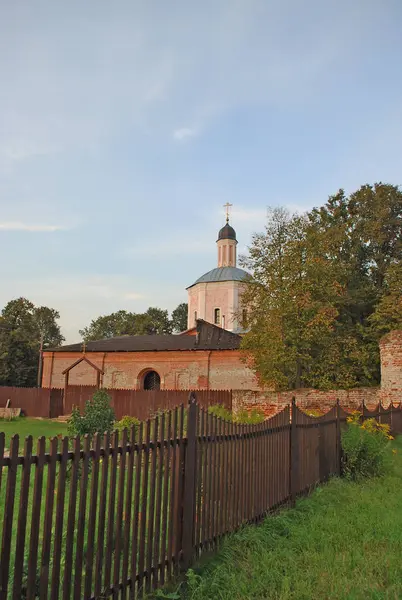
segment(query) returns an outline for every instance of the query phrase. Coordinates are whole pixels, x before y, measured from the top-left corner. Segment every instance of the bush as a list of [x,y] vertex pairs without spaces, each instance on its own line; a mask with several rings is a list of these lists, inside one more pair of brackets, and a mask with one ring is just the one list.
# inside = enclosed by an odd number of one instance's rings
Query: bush
[[241,410],[237,412],[234,418],[234,422],[238,424],[246,424],[251,425],[258,424],[262,423],[265,419],[264,414],[260,413],[255,409],[251,410],[253,411],[248,412],[245,410]]
[[323,416],[324,413],[321,410],[312,408],[305,408],[307,409],[302,409],[305,414],[311,417],[317,418]]
[[135,427],[135,431],[138,431],[140,423],[140,421],[135,417],[126,415],[122,417],[122,419],[116,422],[115,421],[114,428],[117,430],[121,433],[122,433],[124,429],[130,430],[133,425]]
[[378,423],[373,419],[369,419],[360,424],[360,414],[354,413],[348,420],[348,428],[342,433],[343,465],[343,472],[346,477],[355,480],[364,477],[373,477],[382,475],[388,473],[391,463],[392,453],[391,442],[392,438],[388,425]]
[[220,404],[216,404],[218,405],[213,405],[208,408],[208,413],[212,415],[222,419],[226,421],[232,422],[233,420],[233,416],[232,412],[222,405]]
[[234,414],[224,406],[219,404],[208,407],[208,412],[213,415],[226,421],[233,422],[237,424],[257,424],[261,423],[265,420],[265,416],[261,413],[254,409],[250,413],[246,410],[241,410]]
[[68,434],[71,436],[83,435],[88,434],[92,437],[96,432],[101,433],[110,432],[114,429],[115,415],[110,403],[111,399],[108,393],[104,390],[97,390],[91,399],[86,402],[82,416],[78,407],[74,407],[70,418],[68,422]]

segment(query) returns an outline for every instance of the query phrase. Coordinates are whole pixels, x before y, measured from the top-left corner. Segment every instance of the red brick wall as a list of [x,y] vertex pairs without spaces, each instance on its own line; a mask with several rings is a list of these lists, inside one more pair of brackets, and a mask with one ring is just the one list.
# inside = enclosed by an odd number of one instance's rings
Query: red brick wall
[[332,408],[338,398],[343,408],[351,410],[356,409],[362,404],[363,400],[368,407],[373,407],[378,403],[380,388],[359,388],[348,390],[323,391],[312,389],[304,389],[280,392],[268,391],[254,391],[232,390],[232,404],[234,412],[245,408],[248,412],[254,409],[268,416],[271,416],[289,404],[294,396],[299,407],[321,410],[324,412]]
[[352,410],[361,406],[363,399],[368,408],[374,408],[380,400],[386,408],[392,400],[395,405],[402,401],[402,330],[395,330],[380,339],[381,369],[381,388],[375,387],[358,388],[349,390],[334,390],[325,392],[312,389],[305,389],[281,392],[265,391],[253,391],[233,390],[233,407],[235,411],[243,408],[250,410],[255,409],[269,416],[290,403],[293,395],[300,407],[315,409],[326,411],[333,406],[338,398],[344,408]]
[[[88,353],[89,359],[105,371],[103,386],[111,388],[140,389],[142,380],[142,374],[148,369],[155,369],[161,375],[161,388],[182,390],[193,389],[212,389],[233,390],[233,404],[235,410],[242,407],[250,410],[255,408],[269,415],[275,412],[290,402],[293,395],[301,407],[326,410],[332,406],[338,397],[344,408],[354,409],[361,405],[363,399],[369,407],[373,407],[381,400],[386,407],[391,400],[398,404],[402,398],[402,331],[393,331],[380,341],[382,381],[381,388],[360,388],[349,390],[339,390],[324,392],[312,389],[281,392],[261,391],[256,376],[241,360],[240,351],[206,351],[127,353]],[[64,377],[61,372],[83,355],[79,353],[49,353],[44,353],[43,387],[64,387]],[[82,363],[70,372],[69,385],[94,385],[96,380],[96,372],[86,363]]]
[[[240,360],[240,351],[236,350],[226,351],[189,351],[118,353],[108,353],[92,352],[87,354],[88,359],[104,371],[102,385],[108,388],[141,389],[143,374],[148,370],[156,370],[161,378],[161,389],[193,390],[202,389],[259,389],[256,375]],[[62,372],[77,360],[82,357],[82,353],[56,352],[44,352],[43,387],[60,388],[64,387],[64,376]],[[70,370],[69,385],[96,385],[96,371],[85,361]]]
[[381,401],[386,405],[391,401],[398,404],[402,398],[402,330],[395,330],[384,336],[380,341],[381,367]]

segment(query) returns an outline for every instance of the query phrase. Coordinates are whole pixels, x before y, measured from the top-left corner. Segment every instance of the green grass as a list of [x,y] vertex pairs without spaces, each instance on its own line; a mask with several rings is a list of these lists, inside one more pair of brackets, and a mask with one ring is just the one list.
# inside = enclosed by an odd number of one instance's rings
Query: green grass
[[[6,447],[9,448],[10,440],[13,434],[19,434],[20,438],[20,447],[23,447],[25,437],[31,435],[32,435],[35,443],[37,438],[44,436],[47,438],[55,436],[59,434],[67,435],[67,425],[53,420],[45,419],[39,419],[23,417],[19,417],[14,420],[0,419],[0,432],[5,432],[6,436]],[[34,451],[36,454],[36,446],[34,446]]]
[[337,479],[318,489],[309,497],[299,501],[294,510],[285,510],[277,516],[268,518],[259,527],[246,527],[226,540],[217,555],[189,573],[186,586],[182,586],[180,593],[160,597],[175,597],[190,600],[260,600],[264,599],[287,600],[333,600],[402,599],[402,512],[401,508],[402,490],[402,436],[394,442],[399,454],[395,458],[394,471],[387,476],[358,483]]

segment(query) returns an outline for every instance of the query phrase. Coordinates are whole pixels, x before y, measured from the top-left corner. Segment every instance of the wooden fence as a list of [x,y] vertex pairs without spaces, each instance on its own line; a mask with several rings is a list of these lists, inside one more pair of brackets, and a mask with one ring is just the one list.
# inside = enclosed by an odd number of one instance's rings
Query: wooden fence
[[[21,408],[25,416],[33,417],[54,418],[63,415],[71,414],[73,406],[77,406],[82,410],[87,400],[91,398],[97,388],[90,386],[68,386],[65,394],[63,389],[4,387],[0,387],[0,408],[4,408],[10,399],[12,408]],[[141,420],[148,419],[159,411],[171,409],[187,401],[189,390],[160,390],[106,389],[111,398],[111,404],[115,412],[117,420],[126,415],[133,416]],[[231,410],[232,406],[232,390],[202,390],[197,392],[197,400],[201,406],[206,408],[214,404],[220,404]]]
[[[190,390],[146,390],[124,389],[105,389],[111,397],[111,404],[115,412],[117,420],[126,415],[134,416],[140,420],[144,420],[154,415],[159,411],[172,409],[181,404],[186,403],[189,395]],[[73,406],[77,406],[83,409],[86,401],[91,398],[97,388],[85,386],[68,386],[64,401],[64,414],[71,414]],[[222,404],[231,411],[232,405],[232,394],[231,390],[201,390],[197,392],[197,402],[205,408],[215,404]]]
[[4,408],[8,400],[10,400],[12,408],[22,408],[24,416],[35,417],[44,417],[42,418],[56,417],[62,414],[62,403],[63,391],[58,389],[38,388],[8,387],[6,386],[0,386],[0,408]]
[[[29,436],[24,442],[24,453],[19,454],[19,436],[12,437],[9,454],[4,452],[5,436],[0,433],[0,501],[2,530],[0,564],[0,600],[71,599],[136,598],[163,585],[189,566],[204,552],[214,549],[224,535],[237,529],[241,524],[257,522],[273,509],[286,503],[294,504],[296,497],[341,470],[340,430],[346,424],[347,414],[338,404],[325,415],[318,418],[308,416],[293,404],[259,425],[241,426],[218,419],[199,406],[191,394],[188,410],[182,405],[121,434],[69,439],[38,440],[37,453],[33,455],[33,439]],[[402,433],[402,413],[401,406],[384,411],[380,408],[374,416],[378,419],[389,418],[394,433]]]

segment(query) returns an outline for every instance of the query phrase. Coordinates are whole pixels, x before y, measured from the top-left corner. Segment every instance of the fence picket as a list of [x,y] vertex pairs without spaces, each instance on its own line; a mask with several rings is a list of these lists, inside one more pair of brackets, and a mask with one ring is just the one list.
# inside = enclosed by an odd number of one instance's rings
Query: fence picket
[[153,570],[153,566],[152,562],[154,551],[154,546],[155,542],[154,535],[155,509],[156,472],[157,460],[157,449],[159,430],[159,418],[155,417],[153,424],[153,443],[151,451],[150,470],[150,486],[148,506],[147,548],[146,560],[146,580],[145,589],[148,594],[151,589]]
[[65,564],[63,590],[63,600],[70,600],[71,596],[70,595],[72,584],[73,558],[73,550],[75,530],[76,515],[77,497],[80,456],[80,438],[78,435],[73,441],[73,457],[70,478],[70,489],[68,515],[66,545]]
[[118,445],[119,437],[117,430],[112,434],[112,439],[110,451],[111,455],[110,468],[110,480],[108,504],[107,517],[107,524],[106,545],[104,571],[104,589],[105,593],[109,594],[111,585],[111,575],[114,544],[114,532],[115,520],[114,522],[115,514],[116,484],[117,478]]
[[66,481],[66,476],[68,460],[68,437],[63,437],[62,442],[60,464],[58,477],[56,515],[53,558],[51,592],[51,600],[57,600],[59,596],[60,578],[60,567],[62,551],[63,531]]
[[108,479],[109,467],[110,445],[110,433],[105,433],[103,437],[103,450],[102,469],[100,489],[100,497],[98,523],[97,546],[95,561],[95,597],[99,597],[102,589],[103,562],[104,552],[104,545],[106,518]]
[[171,449],[172,427],[172,411],[170,411],[168,415],[167,434],[164,447],[163,478],[163,501],[162,524],[161,544],[160,561],[161,565],[160,582],[161,586],[163,586],[165,582],[167,555],[167,536],[168,524],[169,492],[170,461]]
[[132,533],[132,545],[131,568],[131,575],[130,598],[134,600],[137,583],[138,565],[138,548],[139,520],[140,515],[139,511],[142,472],[143,438],[144,424],[141,422],[139,429],[138,443],[135,460],[135,486],[134,497]]
[[149,470],[150,450],[151,420],[148,420],[146,426],[144,453],[143,473],[141,505],[140,524],[139,560],[138,574],[139,578],[138,586],[139,590],[142,590],[145,574],[144,570],[145,566],[147,522],[148,502],[148,490]]
[[79,508],[77,522],[76,554],[75,561],[74,594],[74,600],[80,600],[81,596],[81,589],[83,569],[84,542],[87,498],[87,489],[89,466],[89,457],[91,440],[89,435],[87,433],[84,437],[83,452],[83,458],[81,468],[80,495],[79,502]]
[[122,576],[121,578],[123,586],[121,594],[121,600],[125,600],[127,593],[127,585],[129,564],[130,546],[131,512],[132,513],[133,482],[134,472],[135,448],[136,429],[134,425],[132,425],[130,430],[129,449],[129,455],[127,463],[127,480],[125,504],[124,517],[124,532],[123,551],[122,572]]
[[3,525],[3,530],[1,550],[0,561],[0,596],[1,600],[7,600],[9,577],[10,555],[11,546],[10,542],[12,534],[14,511],[17,470],[17,466],[19,443],[19,435],[14,435],[11,440],[10,451],[10,462],[8,470],[8,474],[6,488],[6,498]]
[[[37,581],[37,568],[38,548],[39,536],[40,516],[42,496],[43,479],[43,475],[45,460],[45,437],[40,437],[37,443],[37,462],[36,466],[32,506],[31,529],[30,539],[27,584],[27,600],[33,600],[37,595],[36,585]],[[68,570],[66,574],[68,575]]]
[[33,445],[32,436],[26,437],[24,448],[24,466],[21,481],[20,500],[19,507],[17,533],[17,537],[15,555],[14,582],[13,583],[13,600],[19,600],[21,596],[21,590],[24,561],[24,553],[26,529],[29,491],[31,464],[32,447]]
[[123,538],[122,537],[123,533],[122,529],[123,521],[124,492],[126,473],[127,438],[127,429],[125,428],[122,433],[121,446],[121,451],[120,460],[118,464],[118,487],[115,532],[114,566],[113,579],[113,598],[117,598],[119,590],[121,555]]
[[98,488],[100,457],[100,437],[97,432],[94,437],[94,450],[91,473],[91,484],[89,508],[87,545],[84,590],[84,598],[91,598],[94,555],[95,535],[96,518],[97,512]]
[[162,497],[163,475],[163,462],[165,450],[164,442],[165,438],[165,413],[162,413],[160,426],[158,454],[156,492],[155,526],[154,548],[153,561],[153,578],[152,585],[153,589],[156,589],[158,585],[160,568],[159,565],[163,561],[160,561],[160,556],[161,526],[162,516],[161,512],[162,508]]

